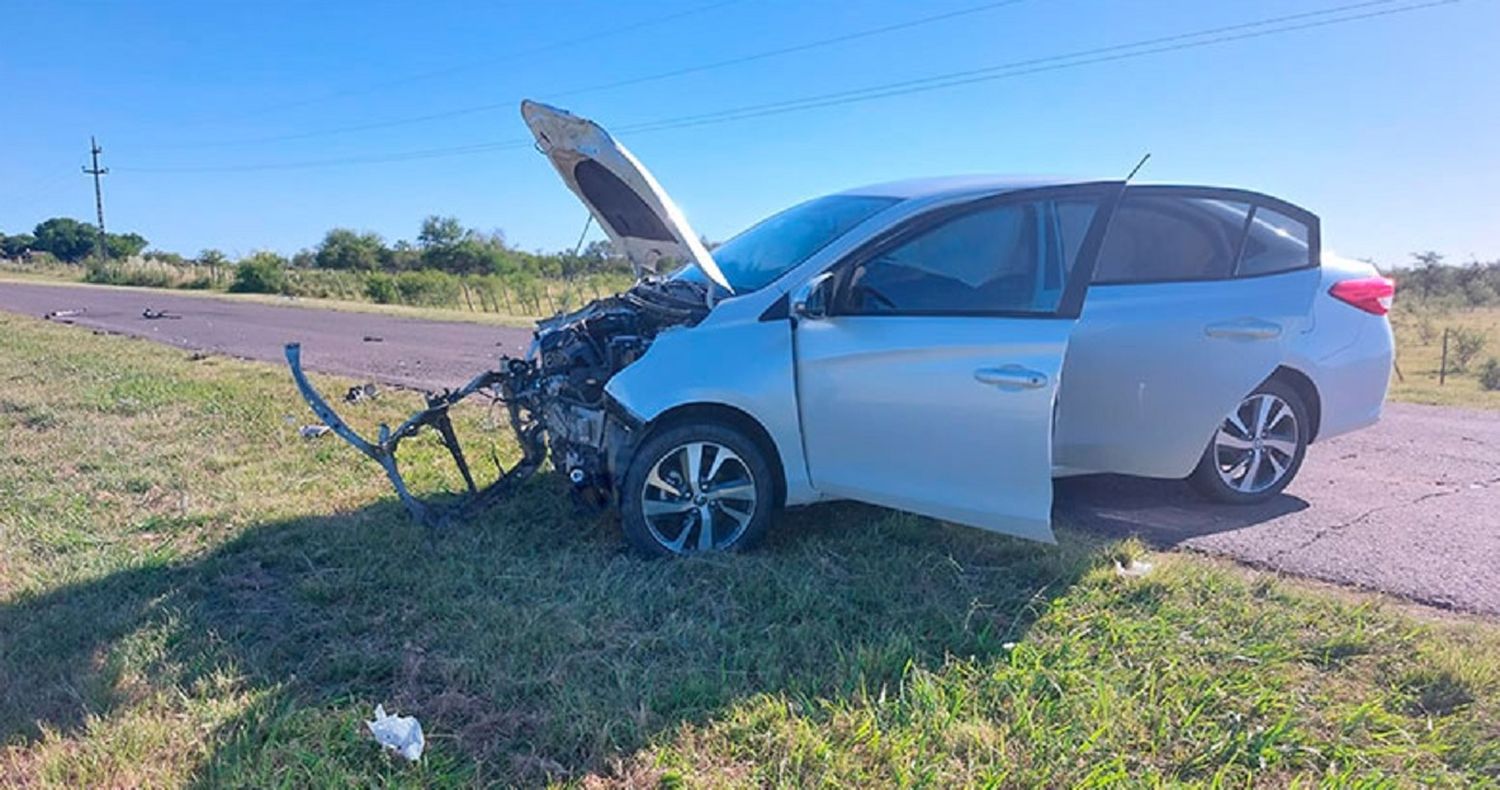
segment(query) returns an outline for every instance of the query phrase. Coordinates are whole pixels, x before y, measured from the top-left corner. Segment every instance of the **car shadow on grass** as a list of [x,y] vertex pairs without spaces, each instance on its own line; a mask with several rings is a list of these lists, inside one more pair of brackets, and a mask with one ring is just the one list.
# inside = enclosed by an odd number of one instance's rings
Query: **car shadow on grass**
[[[185,561],[143,561],[134,568],[0,605],[0,742],[33,744],[44,730],[78,736],[97,718],[136,717],[138,709],[237,700],[234,712],[218,725],[195,778],[205,784],[363,781],[408,770],[434,781],[530,783],[612,771],[656,737],[767,697],[818,712],[819,702],[893,693],[913,667],[936,668],[952,657],[985,659],[1019,640],[1049,602],[1100,561],[1098,540],[1068,531],[1057,547],[1023,542],[871,507],[841,504],[796,509],[781,516],[766,547],[744,555],[665,561],[642,560],[624,551],[617,527],[605,518],[575,515],[556,476],[542,476],[480,522],[433,535],[410,523],[391,500],[339,515],[290,519],[248,528],[208,553]],[[385,759],[359,727],[376,703],[421,718],[431,744],[422,765],[410,770]]]
[[1118,475],[1090,475],[1056,480],[1055,484],[1054,521],[1108,538],[1137,537],[1149,545],[1162,548],[1174,547],[1192,538],[1244,529],[1309,508],[1308,502],[1285,492],[1257,505],[1228,505],[1210,502],[1195,493],[1185,481],[1138,478]]

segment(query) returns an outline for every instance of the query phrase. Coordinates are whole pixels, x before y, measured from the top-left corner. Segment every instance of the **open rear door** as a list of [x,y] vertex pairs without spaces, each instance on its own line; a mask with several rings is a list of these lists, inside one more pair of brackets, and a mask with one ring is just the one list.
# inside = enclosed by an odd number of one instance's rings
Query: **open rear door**
[[638,278],[687,264],[697,265],[709,278],[727,291],[733,291],[711,256],[674,202],[633,155],[597,124],[563,110],[530,100],[521,102],[523,119],[535,137],[540,151],[547,156],[567,186],[586,205],[622,255],[629,259]]

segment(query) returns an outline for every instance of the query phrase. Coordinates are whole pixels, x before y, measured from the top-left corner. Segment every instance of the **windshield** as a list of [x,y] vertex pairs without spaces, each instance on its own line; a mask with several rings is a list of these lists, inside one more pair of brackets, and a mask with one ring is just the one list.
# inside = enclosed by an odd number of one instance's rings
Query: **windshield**
[[[834,195],[808,201],[771,216],[712,250],[711,254],[736,294],[759,289],[802,262],[861,222],[900,200],[886,197]],[[702,282],[706,279],[696,266],[690,266],[677,273],[677,277]]]

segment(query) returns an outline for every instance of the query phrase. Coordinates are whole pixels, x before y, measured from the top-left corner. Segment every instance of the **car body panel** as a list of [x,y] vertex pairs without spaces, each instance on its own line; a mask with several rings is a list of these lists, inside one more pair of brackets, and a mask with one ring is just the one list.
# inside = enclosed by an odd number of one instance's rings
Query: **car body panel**
[[596,123],[535,101],[524,101],[521,108],[524,121],[534,134],[539,150],[546,155],[570,190],[583,202],[622,255],[630,261],[638,277],[660,273],[682,263],[693,264],[726,290],[733,290],[678,207],[639,161]]
[[1105,472],[1179,479],[1191,472],[1225,415],[1284,362],[1291,338],[1302,333],[1320,275],[1316,268],[1237,280],[1091,286],[1071,344],[1059,396],[1055,458],[1064,473]]
[[692,405],[720,405],[742,411],[756,421],[772,440],[785,474],[785,500],[788,505],[808,504],[822,497],[809,480],[804,460],[793,373],[791,328],[787,321],[766,322],[739,316],[662,333],[641,358],[612,378],[605,387],[608,395],[640,421],[652,423],[675,408]]
[[1325,253],[1322,257],[1322,277],[1313,301],[1308,328],[1288,343],[1285,365],[1300,372],[1312,381],[1319,395],[1321,416],[1315,441],[1325,440],[1374,424],[1379,419],[1391,377],[1394,359],[1394,339],[1388,319],[1352,307],[1331,296],[1329,292],[1333,285],[1342,280],[1376,276],[1378,272],[1373,265]]
[[[910,316],[835,316],[799,323],[796,332],[798,391],[809,472],[815,489],[833,496],[856,499],[1031,539],[1051,542],[1051,414],[1056,385],[1073,323],[1072,319]],[[986,382],[986,373],[1034,375],[1038,383],[1016,385],[1002,378]]]

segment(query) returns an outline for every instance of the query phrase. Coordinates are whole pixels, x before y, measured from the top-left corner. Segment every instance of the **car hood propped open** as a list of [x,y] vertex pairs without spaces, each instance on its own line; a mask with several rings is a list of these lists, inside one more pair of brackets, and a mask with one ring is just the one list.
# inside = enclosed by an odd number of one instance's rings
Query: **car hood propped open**
[[670,197],[633,155],[594,122],[542,103],[526,100],[521,103],[522,118],[535,136],[539,150],[547,156],[569,188],[578,196],[609,236],[619,252],[628,258],[638,279],[683,264],[695,264],[711,280],[732,293],[732,289],[712,257]]

